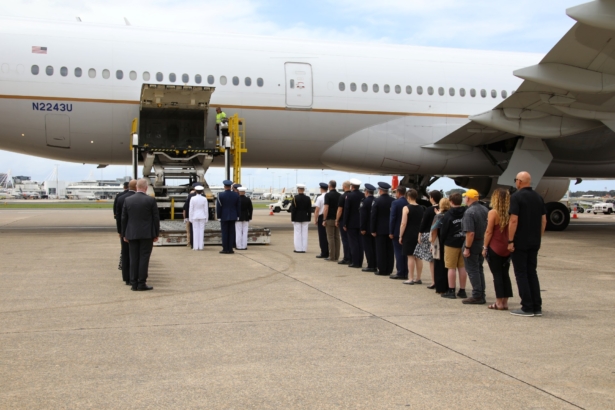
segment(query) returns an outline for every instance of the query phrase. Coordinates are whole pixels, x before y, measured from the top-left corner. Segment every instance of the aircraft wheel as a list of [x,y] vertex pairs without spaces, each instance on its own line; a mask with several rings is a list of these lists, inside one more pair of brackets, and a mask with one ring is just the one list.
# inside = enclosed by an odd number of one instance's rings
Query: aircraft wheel
[[546,230],[551,231],[561,231],[565,230],[568,226],[570,222],[570,214],[567,210],[566,206],[558,202],[551,202],[546,204],[547,212],[547,223]]

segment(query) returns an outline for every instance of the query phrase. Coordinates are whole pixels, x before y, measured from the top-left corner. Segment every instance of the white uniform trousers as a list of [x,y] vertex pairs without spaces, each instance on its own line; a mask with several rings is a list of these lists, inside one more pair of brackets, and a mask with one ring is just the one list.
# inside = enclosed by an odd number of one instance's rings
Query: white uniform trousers
[[293,222],[294,228],[294,243],[295,251],[300,252],[306,252],[308,247],[308,227],[310,222]]
[[248,235],[249,221],[238,221],[235,223],[236,237],[235,236],[236,244],[236,249],[247,249],[248,239]]
[[193,233],[193,250],[204,250],[204,234],[206,223],[206,219],[192,219]]

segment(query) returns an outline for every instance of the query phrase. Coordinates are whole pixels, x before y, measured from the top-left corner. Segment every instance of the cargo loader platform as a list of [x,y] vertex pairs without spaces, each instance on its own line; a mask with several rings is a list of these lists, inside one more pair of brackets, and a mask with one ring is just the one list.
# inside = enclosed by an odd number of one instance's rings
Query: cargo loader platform
[[[187,245],[188,241],[187,242],[186,226],[183,220],[164,220],[160,222],[160,236],[158,241],[154,242],[154,246],[176,246]],[[248,245],[267,245],[270,243],[271,233],[270,229],[257,226],[250,226],[248,232]],[[205,227],[204,245],[222,245],[221,227],[219,221],[209,221]]]

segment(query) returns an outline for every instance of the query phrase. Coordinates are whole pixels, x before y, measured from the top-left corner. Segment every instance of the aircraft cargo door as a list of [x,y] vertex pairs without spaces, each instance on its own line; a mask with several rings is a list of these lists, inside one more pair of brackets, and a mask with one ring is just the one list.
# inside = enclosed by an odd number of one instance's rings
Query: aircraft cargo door
[[46,140],[49,147],[70,148],[70,118],[66,115],[58,115],[50,114],[45,117]]
[[287,62],[285,64],[286,88],[286,106],[289,108],[302,108],[306,109],[312,107],[313,99],[312,68],[310,64],[304,63],[293,63]]

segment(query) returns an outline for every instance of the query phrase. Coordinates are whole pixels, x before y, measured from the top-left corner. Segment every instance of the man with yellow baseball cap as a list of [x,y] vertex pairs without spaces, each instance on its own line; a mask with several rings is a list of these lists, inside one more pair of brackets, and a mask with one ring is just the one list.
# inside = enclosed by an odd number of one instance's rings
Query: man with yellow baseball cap
[[480,195],[475,189],[470,189],[462,195],[466,198],[467,209],[463,216],[461,224],[462,232],[465,232],[465,242],[463,248],[464,263],[471,283],[473,288],[471,297],[463,300],[462,304],[485,304],[485,280],[483,268],[484,258],[482,254],[484,243],[484,235],[487,227],[488,209],[478,202]]

